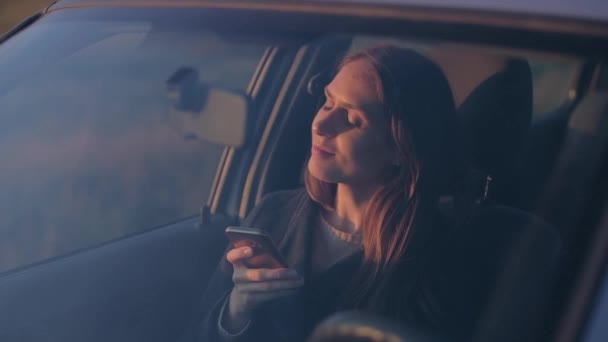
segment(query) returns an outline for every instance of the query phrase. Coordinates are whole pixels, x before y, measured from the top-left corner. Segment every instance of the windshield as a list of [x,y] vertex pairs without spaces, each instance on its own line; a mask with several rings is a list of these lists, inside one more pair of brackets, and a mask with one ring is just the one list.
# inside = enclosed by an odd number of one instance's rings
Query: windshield
[[153,18],[117,19],[100,18],[68,12],[49,15],[0,47],[0,121],[0,154],[3,166],[0,170],[0,235],[0,271],[5,270],[171,222],[197,214],[206,200],[224,147],[201,141],[185,140],[169,119],[170,105],[165,82],[181,67],[196,69],[202,82],[244,92],[266,47],[260,43],[231,42],[211,31],[178,23],[161,23]]
[[[559,49],[538,51],[510,41],[519,35],[479,39],[458,31],[442,35],[452,24],[411,23],[411,31],[396,18],[378,31],[362,18],[283,11],[197,8],[189,2],[179,2],[176,9],[135,5],[54,10],[0,46],[0,298],[18,298],[5,307],[25,307],[23,313],[3,321],[17,335],[33,326],[58,326],[56,331],[102,337],[108,331],[124,341],[155,335],[177,339],[177,331],[190,324],[211,340],[241,332],[255,341],[303,340],[319,322],[344,310],[365,310],[432,334],[444,335],[454,341],[541,340],[565,301],[583,243],[592,228],[580,223],[594,194],[604,142],[600,123],[606,107],[605,73],[595,57]],[[197,139],[199,132],[222,134],[236,126],[250,133],[229,147]],[[336,31],[340,18],[347,18],[344,31]]]

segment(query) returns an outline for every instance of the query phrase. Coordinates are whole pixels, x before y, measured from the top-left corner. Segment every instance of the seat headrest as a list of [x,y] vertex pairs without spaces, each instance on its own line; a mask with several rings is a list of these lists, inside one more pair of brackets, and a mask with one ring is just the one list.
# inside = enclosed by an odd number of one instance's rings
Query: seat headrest
[[520,59],[510,59],[503,70],[496,73],[479,84],[466,98],[458,109],[458,113],[462,121],[467,142],[470,147],[473,166],[499,179],[504,174],[509,174],[517,162],[523,146],[524,140],[531,123],[533,100],[532,75],[528,62]]

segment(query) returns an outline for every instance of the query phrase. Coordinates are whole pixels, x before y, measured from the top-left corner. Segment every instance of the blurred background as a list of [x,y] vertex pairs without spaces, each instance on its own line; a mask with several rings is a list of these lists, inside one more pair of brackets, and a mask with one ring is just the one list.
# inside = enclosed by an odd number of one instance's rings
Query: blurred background
[[5,33],[24,19],[46,7],[55,1],[53,0],[0,0],[0,35]]

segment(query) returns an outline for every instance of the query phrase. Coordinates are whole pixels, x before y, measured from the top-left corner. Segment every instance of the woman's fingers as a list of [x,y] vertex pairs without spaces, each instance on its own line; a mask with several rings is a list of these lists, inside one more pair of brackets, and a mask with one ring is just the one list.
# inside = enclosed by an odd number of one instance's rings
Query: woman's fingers
[[294,269],[285,268],[273,269],[251,269],[244,268],[240,269],[236,269],[232,279],[236,282],[262,282],[266,281],[287,280],[297,280],[302,278]]
[[243,261],[253,256],[254,252],[252,248],[248,246],[231,249],[226,255],[226,260],[233,265],[233,275],[234,287],[230,296],[229,305],[229,311],[232,316],[239,315],[246,315],[259,305],[268,301],[294,294],[295,291],[304,284],[303,278],[293,269],[286,268],[270,269],[252,269],[248,268],[244,265]]
[[226,255],[226,260],[232,264],[238,263],[238,262],[253,256],[253,249],[250,247],[244,246],[246,247],[242,247],[231,249]]

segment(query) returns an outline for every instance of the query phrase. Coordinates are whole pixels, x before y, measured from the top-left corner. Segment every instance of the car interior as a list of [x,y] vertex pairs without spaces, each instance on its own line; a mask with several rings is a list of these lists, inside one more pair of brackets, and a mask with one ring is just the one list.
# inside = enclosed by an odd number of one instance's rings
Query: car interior
[[[455,264],[446,265],[442,273],[445,278],[435,283],[450,284],[443,302],[457,301],[450,304],[455,310],[454,317],[468,318],[451,322],[462,339],[472,338],[466,332],[477,331],[481,340],[510,340],[509,331],[526,331],[529,335],[519,334],[521,340],[533,340],[542,332],[534,331],[539,322],[533,318],[542,316],[544,312],[538,310],[546,299],[543,284],[553,279],[560,251],[560,235],[555,227],[533,213],[525,211],[516,201],[521,192],[519,185],[522,170],[525,140],[532,125],[532,77],[529,65],[524,59],[489,56],[475,51],[458,52],[465,58],[459,60],[450,57],[451,50],[436,49],[431,54],[444,70],[456,95],[461,97],[458,111],[470,149],[471,169],[461,193],[445,193],[441,205],[448,220],[460,229],[446,233],[445,247],[441,249],[454,258]],[[519,301],[499,302],[504,298],[512,298],[514,290],[527,295]],[[503,276],[518,284],[495,289]],[[486,58],[487,68],[477,63],[462,63]],[[481,317],[498,317],[492,322],[480,322]],[[523,260],[510,260],[515,250]],[[476,324],[488,330],[484,331],[466,324]],[[499,307],[498,312],[483,312]],[[438,259],[446,259],[444,254]]]
[[[202,313],[198,304],[207,282],[228,245],[223,228],[238,224],[265,194],[303,186],[303,175],[310,149],[310,124],[323,99],[323,89],[341,58],[354,50],[387,42],[415,49],[432,58],[443,70],[451,86],[458,111],[462,139],[466,147],[467,173],[458,189],[446,189],[438,204],[448,227],[438,242],[444,252],[432,259],[430,267],[441,268],[441,279],[430,279],[445,306],[450,328],[459,339],[474,341],[537,341],[549,338],[581,260],[581,251],[575,249],[589,237],[578,225],[593,194],[593,185],[601,169],[608,101],[608,67],[605,61],[574,51],[534,51],[514,40],[483,44],[472,38],[438,39],[418,24],[412,34],[398,35],[323,32],[280,35],[258,38],[266,47],[246,90],[230,91],[199,80],[188,68],[165,74],[169,91],[177,111],[194,106],[182,94],[199,91],[210,95],[205,102],[194,105],[208,121],[194,133],[224,147],[207,200],[197,215],[0,273],[0,332],[1,341],[149,341],[186,340],[193,334]],[[320,325],[311,338],[311,342],[347,340],[378,341],[386,340],[423,341],[432,334],[380,318],[341,312]],[[218,37],[235,44],[248,40],[228,31]],[[228,109],[231,124],[207,129],[210,121],[221,120]],[[373,337],[360,336],[362,326],[377,332]],[[208,26],[220,25],[221,19],[210,17]],[[160,20],[159,32],[168,24]],[[197,124],[183,121],[186,128]],[[421,40],[415,32],[426,32]],[[549,84],[555,89],[544,94]]]
[[[543,335],[544,319],[549,320],[551,294],[546,291],[546,285],[558,280],[557,268],[567,254],[563,244],[564,231],[573,228],[558,217],[562,209],[551,213],[535,203],[546,191],[562,150],[564,136],[572,129],[570,122],[584,98],[585,89],[596,87],[589,83],[591,73],[597,73],[599,69],[585,66],[572,86],[578,97],[564,99],[564,103],[539,119],[533,116],[533,81],[530,66],[525,58],[501,56],[462,47],[458,50],[437,48],[429,53],[446,73],[459,104],[458,111],[470,151],[470,171],[464,186],[459,193],[446,193],[441,204],[447,218],[461,228],[446,234],[446,253],[454,257],[453,264],[446,266],[444,283],[451,284],[444,302],[453,301],[454,315],[467,318],[453,324],[463,337],[478,340],[512,340],[515,330],[520,340],[536,340]],[[323,87],[309,83],[306,96],[313,95],[305,104],[295,100],[297,111],[290,121],[281,123],[282,131],[269,152],[272,156],[264,170],[265,175],[258,187],[258,201],[264,193],[303,186],[302,178],[294,179],[295,170],[306,168],[307,133],[301,127],[309,127],[313,116],[301,117],[302,108],[314,108],[322,94],[314,91]],[[562,202],[556,205],[562,208],[571,206],[575,196],[568,196],[557,189]],[[321,72],[311,77],[311,82],[329,79]],[[593,112],[598,115],[603,111],[597,106]],[[466,335],[475,330],[476,336]],[[285,116],[293,115],[287,110]]]

